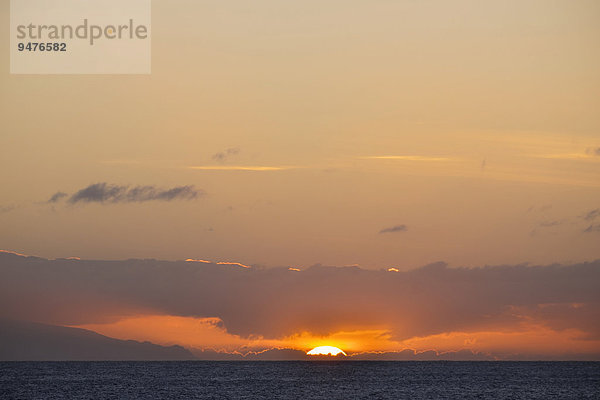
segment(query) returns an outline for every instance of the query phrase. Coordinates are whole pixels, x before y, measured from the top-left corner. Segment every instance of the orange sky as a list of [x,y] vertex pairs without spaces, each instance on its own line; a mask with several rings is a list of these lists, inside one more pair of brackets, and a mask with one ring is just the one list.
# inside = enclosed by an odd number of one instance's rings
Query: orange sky
[[467,349],[478,353],[491,354],[498,358],[531,354],[548,357],[563,353],[585,354],[600,352],[600,339],[583,340],[584,333],[576,329],[556,331],[543,326],[525,324],[517,330],[500,328],[493,331],[453,332],[422,337],[417,337],[402,341],[391,340],[389,332],[383,329],[377,330],[361,330],[349,332],[338,332],[324,336],[316,336],[306,332],[275,340],[270,340],[259,337],[245,338],[230,334],[220,325],[221,321],[215,318],[200,319],[187,317],[161,316],[157,315],[128,318],[109,324],[88,324],[79,326],[114,338],[148,341],[165,345],[179,344],[189,348],[208,349],[225,352],[240,352],[259,351],[271,348],[289,348],[307,351],[315,347],[326,345],[338,347],[348,353],[401,351],[407,349],[419,352],[433,350],[440,353]]
[[[0,252],[0,317],[84,327],[115,337],[230,351],[282,347],[307,350],[319,344],[337,346],[348,352],[416,350],[455,351],[466,349],[502,357],[512,354],[599,354],[598,260],[600,252],[600,2],[592,0],[420,1],[405,0],[201,1],[168,0],[152,2],[152,75],[10,75],[9,36],[0,34],[0,248],[40,259]],[[0,2],[0,25],[8,30],[9,2]]]
[[[274,1],[193,2],[176,0],[153,3],[151,76],[9,75],[8,51],[0,52],[0,242],[3,248],[48,257],[198,259],[231,261],[268,266],[359,265],[366,268],[413,268],[441,260],[457,266],[531,262],[545,263],[593,260],[599,256],[597,221],[581,218],[600,205],[600,121],[598,117],[600,84],[600,4],[590,0],[474,1]],[[75,201],[72,196],[92,184],[101,183],[126,187],[151,187],[158,191],[193,185],[196,198],[143,201]],[[0,5],[1,20],[8,21],[8,1]],[[8,34],[0,37],[0,48],[8,47]],[[389,232],[385,229],[402,225],[405,230]]]

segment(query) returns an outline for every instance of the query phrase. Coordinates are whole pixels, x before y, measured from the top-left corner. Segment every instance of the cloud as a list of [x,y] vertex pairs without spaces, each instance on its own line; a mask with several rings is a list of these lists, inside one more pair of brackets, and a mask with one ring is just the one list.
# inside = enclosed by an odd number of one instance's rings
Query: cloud
[[219,165],[215,166],[191,166],[187,168],[197,170],[222,171],[257,171],[261,172],[268,171],[276,171],[294,169],[299,167],[289,166],[226,166]]
[[105,183],[96,183],[78,191],[69,198],[68,202],[72,204],[81,203],[93,203],[91,202],[106,203],[141,202],[154,201],[190,200],[198,197],[204,194],[204,191],[195,189],[194,186],[181,186],[168,189],[159,189],[154,186],[137,186],[133,187],[116,185]]
[[527,326],[541,326],[554,331],[574,331],[583,340],[600,340],[600,291],[600,261],[563,266],[504,266],[473,268],[449,268],[442,262],[414,270],[394,272],[366,270],[356,267],[330,267],[316,266],[303,270],[245,268],[235,265],[182,261],[172,262],[151,260],[99,261],[57,259],[49,260],[0,252],[0,317],[69,325],[110,322],[117,316],[153,314],[220,319],[229,333],[246,337],[282,338],[303,332],[319,335],[364,329],[383,329],[389,332],[391,341],[455,332],[521,331]]
[[218,262],[215,264],[220,265],[231,265],[238,266],[244,268],[251,268],[251,266],[246,265],[236,262]]
[[15,209],[17,207],[13,205],[9,205],[7,206],[0,206],[0,214],[3,213],[7,213]]
[[25,257],[31,257],[29,256],[24,254],[9,250],[0,250],[0,253],[16,255],[16,256]]
[[578,160],[585,161],[596,162],[597,160],[596,156],[600,156],[600,148],[589,148],[583,153],[565,153],[545,154],[541,154],[529,155],[530,157],[535,158],[549,159],[566,160]]
[[600,217],[600,208],[596,208],[598,209],[594,209],[587,212],[582,216],[583,219],[587,221],[592,221],[596,219],[598,217]]
[[588,148],[586,151],[587,154],[591,154],[596,156],[600,156],[600,147],[595,147],[597,148]]
[[240,150],[239,148],[229,148],[225,150],[226,151],[215,153],[212,157],[212,159],[217,161],[222,162],[226,161],[231,156],[239,154]]
[[238,266],[244,268],[251,268],[251,266],[245,265],[238,262],[226,262],[224,261],[214,262],[206,260],[189,258],[184,261],[189,262],[197,262],[209,264],[226,265],[231,265]]
[[537,224],[537,226],[530,231],[530,236],[533,237],[537,235],[538,233],[538,229],[542,229],[551,228],[563,225],[566,221],[567,220],[552,220],[550,221],[543,221]]
[[388,155],[386,156],[367,156],[359,157],[359,159],[385,160],[394,160],[417,161],[432,161],[436,162],[455,161],[459,160],[455,158],[441,157],[424,156],[416,155]]
[[589,226],[583,231],[586,233],[596,232],[600,232],[600,225],[595,225],[593,224]]
[[407,226],[402,224],[403,225],[398,225],[388,228],[383,229],[379,231],[380,234],[387,233],[404,232],[408,230]]
[[63,199],[63,198],[68,196],[68,194],[63,192],[59,192],[61,191],[57,192],[53,195],[50,198],[47,202],[48,203],[54,203],[58,202]]
[[561,225],[565,222],[563,221],[553,220],[555,221],[544,221],[539,223],[538,226],[539,227],[547,228]]

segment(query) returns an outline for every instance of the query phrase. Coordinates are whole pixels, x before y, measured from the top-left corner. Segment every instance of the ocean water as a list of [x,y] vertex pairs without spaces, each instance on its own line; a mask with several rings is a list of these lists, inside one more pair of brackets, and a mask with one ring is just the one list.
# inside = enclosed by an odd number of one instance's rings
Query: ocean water
[[335,362],[213,362],[191,361],[184,362],[0,362],[0,399],[261,399],[552,399],[600,399],[600,362]]

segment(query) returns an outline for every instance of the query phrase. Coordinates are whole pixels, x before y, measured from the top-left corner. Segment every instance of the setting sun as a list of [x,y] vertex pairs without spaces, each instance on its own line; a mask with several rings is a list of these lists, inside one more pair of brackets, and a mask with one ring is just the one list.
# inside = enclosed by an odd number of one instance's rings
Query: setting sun
[[340,354],[347,355],[344,351],[336,347],[330,346],[319,346],[307,352],[307,354],[312,356],[317,355],[327,355],[336,356]]

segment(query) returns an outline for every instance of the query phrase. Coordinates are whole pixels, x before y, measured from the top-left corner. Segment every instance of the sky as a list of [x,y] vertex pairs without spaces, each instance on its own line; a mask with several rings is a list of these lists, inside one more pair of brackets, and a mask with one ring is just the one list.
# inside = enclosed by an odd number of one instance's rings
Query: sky
[[[0,37],[0,249],[48,259],[78,257],[84,260],[209,260],[224,268],[307,270],[316,265],[355,268],[387,275],[391,267],[401,275],[438,262],[455,269],[529,265],[578,265],[600,259],[600,23],[600,4],[595,1],[357,1],[207,1],[177,0],[152,3],[152,74],[146,75],[9,75],[9,36]],[[198,325],[227,350],[255,335],[276,345],[298,347],[292,336],[324,334],[312,325],[270,334],[260,331],[236,329],[221,314],[169,312],[170,323]],[[412,332],[412,336],[399,336],[386,324],[363,321],[356,326],[336,325],[325,334],[391,335],[388,344],[369,339],[377,350],[402,350],[408,340],[452,333],[454,328]],[[105,332],[123,336],[133,321],[121,320]],[[57,322],[100,329],[101,320]],[[8,24],[9,1],[0,2],[0,25]],[[153,309],[129,317],[166,317],[163,311]],[[543,323],[548,334],[565,333]],[[493,336],[489,343],[504,343],[500,336]],[[519,330],[491,330],[509,335]],[[570,298],[559,304],[581,304]],[[460,325],[457,336],[470,330]],[[537,299],[530,304],[555,303]]]

